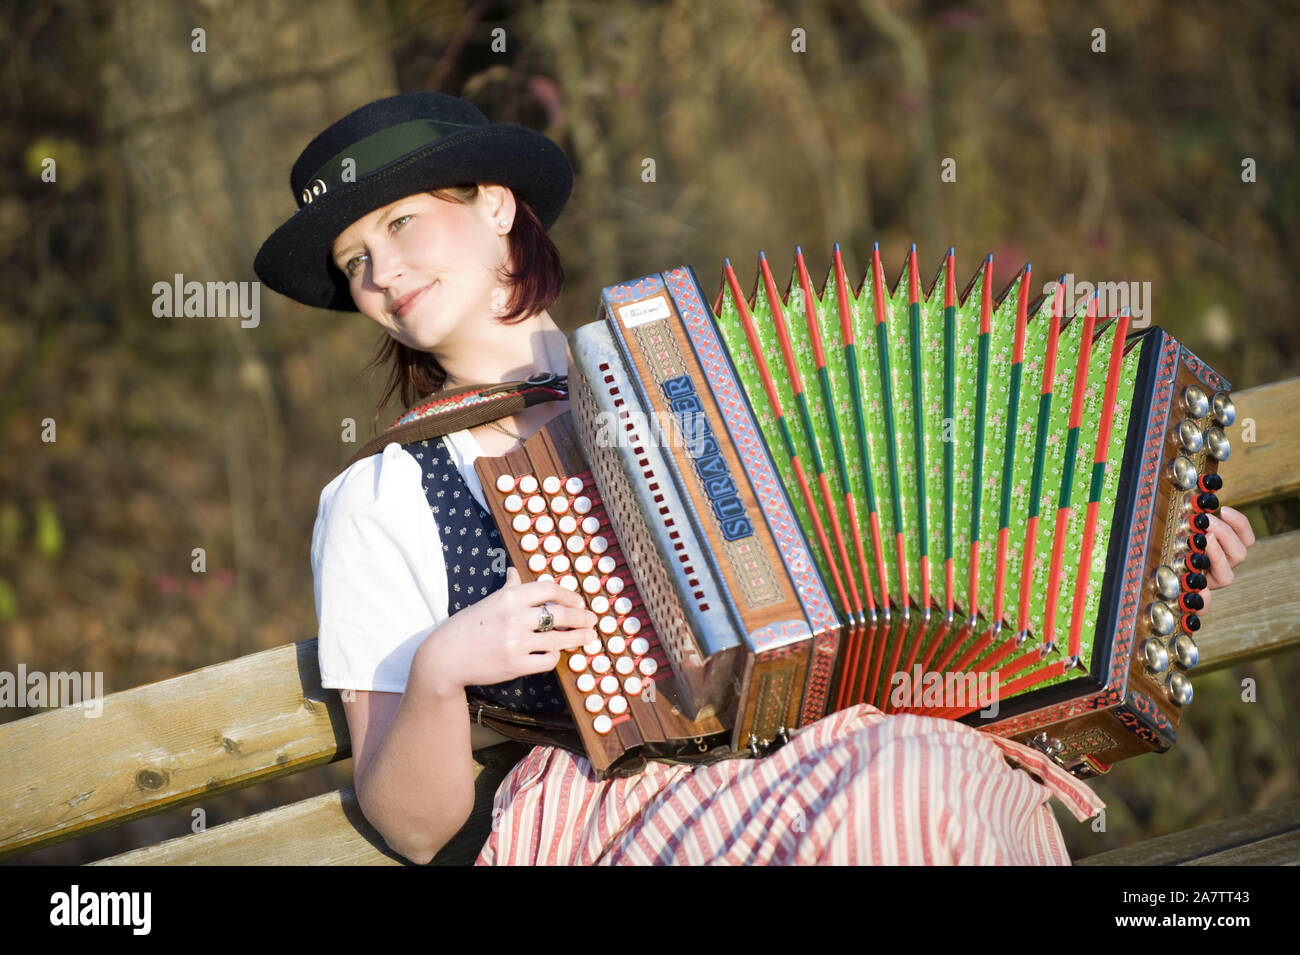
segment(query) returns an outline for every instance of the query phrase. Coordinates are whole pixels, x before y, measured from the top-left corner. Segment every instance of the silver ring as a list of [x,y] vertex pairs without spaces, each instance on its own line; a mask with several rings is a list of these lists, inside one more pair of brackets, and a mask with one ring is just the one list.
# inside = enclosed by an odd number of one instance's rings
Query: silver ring
[[542,614],[539,620],[538,626],[535,628],[535,632],[545,632],[554,629],[554,617],[549,608],[548,604],[544,602],[542,606]]

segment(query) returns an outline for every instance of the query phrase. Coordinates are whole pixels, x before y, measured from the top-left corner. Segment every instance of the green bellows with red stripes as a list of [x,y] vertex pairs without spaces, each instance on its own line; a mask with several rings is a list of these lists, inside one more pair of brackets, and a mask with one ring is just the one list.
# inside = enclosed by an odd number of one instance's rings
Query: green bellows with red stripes
[[[877,249],[856,287],[849,282],[837,247],[820,292],[809,282],[802,252],[781,295],[765,258],[748,296],[728,265],[715,318],[815,560],[846,621],[870,604],[896,621],[861,658],[879,670],[914,659],[976,670],[990,661],[1010,665],[1004,642],[1024,624],[1033,639],[1041,636],[1046,618],[1055,618],[1058,638],[1077,630],[1085,665],[1089,659],[1140,346],[1111,360],[1117,325],[1100,317],[1084,342],[1084,303],[1063,303],[1057,282],[1034,291],[1027,268],[1002,276],[1005,292],[998,296],[995,263],[988,256],[960,296],[955,295],[955,255],[950,250],[930,287],[921,286],[915,250],[909,252],[898,282],[888,286]],[[1096,501],[1095,540],[1078,609],[1074,608],[1087,507]],[[1112,363],[1114,402],[1105,454],[1096,459],[1092,436],[1099,435]],[[861,678],[860,691],[880,703],[890,678],[881,672],[874,695]],[[1004,684],[1033,678],[1035,664],[1024,662],[1018,672],[1003,675]],[[934,626],[950,605],[957,616],[953,627]],[[1080,350],[1087,349],[1086,376],[1075,382]],[[930,641],[920,656],[897,641]],[[916,619],[907,635],[896,624],[904,612]]]

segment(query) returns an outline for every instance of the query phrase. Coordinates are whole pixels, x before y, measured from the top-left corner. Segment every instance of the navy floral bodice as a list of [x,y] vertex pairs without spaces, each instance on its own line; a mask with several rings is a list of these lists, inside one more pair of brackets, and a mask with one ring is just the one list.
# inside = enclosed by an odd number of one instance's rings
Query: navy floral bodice
[[[498,590],[504,583],[508,562],[501,537],[490,515],[473,495],[447,449],[444,438],[438,437],[405,445],[406,450],[420,463],[423,472],[422,485],[440,536],[446,567],[449,603],[448,614],[453,614]],[[476,696],[516,711],[557,713],[568,711],[553,670],[540,674],[527,675],[506,683],[467,688]]]

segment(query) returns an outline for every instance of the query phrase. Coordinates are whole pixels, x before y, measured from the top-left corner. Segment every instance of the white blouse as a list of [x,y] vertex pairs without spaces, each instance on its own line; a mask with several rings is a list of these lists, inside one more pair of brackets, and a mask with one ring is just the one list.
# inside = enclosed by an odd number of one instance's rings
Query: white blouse
[[[403,693],[414,653],[427,634],[448,617],[449,602],[443,548],[423,487],[423,469],[402,446],[393,441],[379,453],[353,463],[322,489],[310,551],[318,625],[318,653],[322,687]],[[483,453],[467,430],[448,434],[448,451],[477,501],[486,508],[482,488],[472,462]]]

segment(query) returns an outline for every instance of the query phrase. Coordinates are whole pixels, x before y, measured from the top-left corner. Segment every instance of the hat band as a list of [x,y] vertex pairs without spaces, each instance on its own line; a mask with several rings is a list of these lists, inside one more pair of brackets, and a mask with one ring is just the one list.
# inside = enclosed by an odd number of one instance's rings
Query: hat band
[[388,165],[406,155],[466,129],[479,128],[483,124],[468,124],[422,119],[390,126],[358,141],[337,154],[322,165],[299,194],[298,201],[300,209],[331,189],[356,180]]

